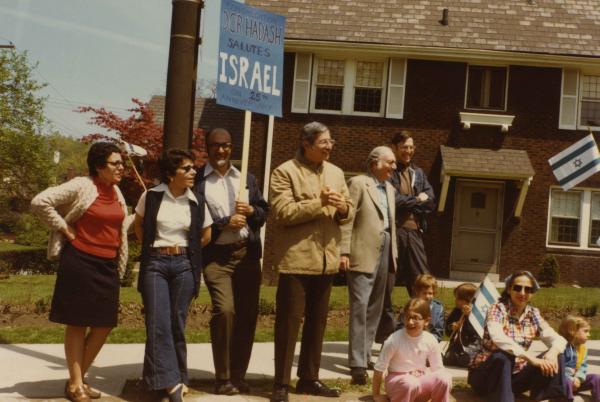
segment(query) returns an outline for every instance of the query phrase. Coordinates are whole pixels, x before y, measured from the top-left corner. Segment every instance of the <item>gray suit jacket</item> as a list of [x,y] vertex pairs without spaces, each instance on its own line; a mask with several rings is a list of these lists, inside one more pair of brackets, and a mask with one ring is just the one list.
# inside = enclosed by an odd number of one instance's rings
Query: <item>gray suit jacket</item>
[[[380,203],[380,194],[373,177],[363,174],[349,179],[349,188],[350,196],[357,211],[353,219],[341,226],[342,235],[341,246],[341,254],[348,254],[350,259],[350,271],[373,273],[380,256],[384,225],[384,218]],[[392,268],[395,272],[398,254],[396,236],[395,213],[395,189],[390,183],[385,182],[388,204],[388,214],[391,234]]]

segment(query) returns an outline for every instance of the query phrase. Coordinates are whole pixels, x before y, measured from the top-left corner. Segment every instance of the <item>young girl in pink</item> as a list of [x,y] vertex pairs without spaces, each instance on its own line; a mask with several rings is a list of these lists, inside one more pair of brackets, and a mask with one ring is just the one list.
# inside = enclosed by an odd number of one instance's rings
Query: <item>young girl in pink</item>
[[[442,362],[440,347],[435,337],[424,330],[427,326],[431,317],[429,302],[425,300],[414,298],[408,302],[403,311],[405,327],[393,333],[385,342],[375,367],[372,384],[372,394],[375,402],[384,402],[389,398],[392,402],[424,402],[430,400],[434,402],[448,402],[453,379],[445,369]],[[381,385],[383,374],[387,369],[388,373],[385,379],[385,389],[387,398],[380,394]]]

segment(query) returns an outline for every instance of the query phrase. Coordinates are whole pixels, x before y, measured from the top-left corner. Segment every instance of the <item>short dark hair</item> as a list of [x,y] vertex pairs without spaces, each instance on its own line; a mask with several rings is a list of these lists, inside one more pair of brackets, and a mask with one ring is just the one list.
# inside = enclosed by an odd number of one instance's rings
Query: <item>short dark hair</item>
[[453,292],[456,300],[461,300],[466,302],[471,303],[474,296],[477,290],[477,286],[471,283],[464,283],[455,288]]
[[306,140],[309,144],[314,144],[315,140],[317,139],[319,135],[329,130],[327,126],[319,122],[314,121],[305,125],[304,125],[301,131],[300,140],[300,148],[303,152],[303,144]]
[[119,147],[113,143],[105,142],[95,142],[90,148],[87,155],[87,162],[89,175],[93,177],[98,176],[97,169],[104,168],[107,164],[107,160],[109,156],[113,153],[121,153]]
[[412,138],[412,133],[407,130],[403,130],[394,134],[390,142],[395,145],[395,144],[402,143],[406,142],[409,138]]
[[180,166],[181,162],[187,159],[194,162],[195,158],[192,152],[186,150],[178,149],[170,149],[163,152],[159,161],[159,165],[161,180],[162,183],[168,184],[170,181],[169,177],[175,176],[177,168]]

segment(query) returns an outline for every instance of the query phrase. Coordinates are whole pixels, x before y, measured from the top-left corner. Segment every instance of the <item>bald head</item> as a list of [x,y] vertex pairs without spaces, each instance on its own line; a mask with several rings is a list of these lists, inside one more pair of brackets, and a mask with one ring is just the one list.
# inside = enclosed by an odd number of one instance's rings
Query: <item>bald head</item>
[[209,164],[216,170],[224,174],[230,166],[230,160],[232,148],[232,139],[230,134],[225,128],[215,128],[210,132],[206,138],[206,146],[208,153]]

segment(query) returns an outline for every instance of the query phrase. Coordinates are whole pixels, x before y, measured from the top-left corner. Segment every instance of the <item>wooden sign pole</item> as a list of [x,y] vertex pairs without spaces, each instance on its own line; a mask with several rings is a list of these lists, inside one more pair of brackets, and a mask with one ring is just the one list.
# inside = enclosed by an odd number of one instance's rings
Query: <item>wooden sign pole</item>
[[248,161],[249,159],[250,134],[251,124],[251,119],[252,113],[246,109],[245,114],[244,130],[243,139],[242,157],[241,168],[240,187],[239,189],[238,200],[242,202],[248,203],[249,197],[247,186]]

